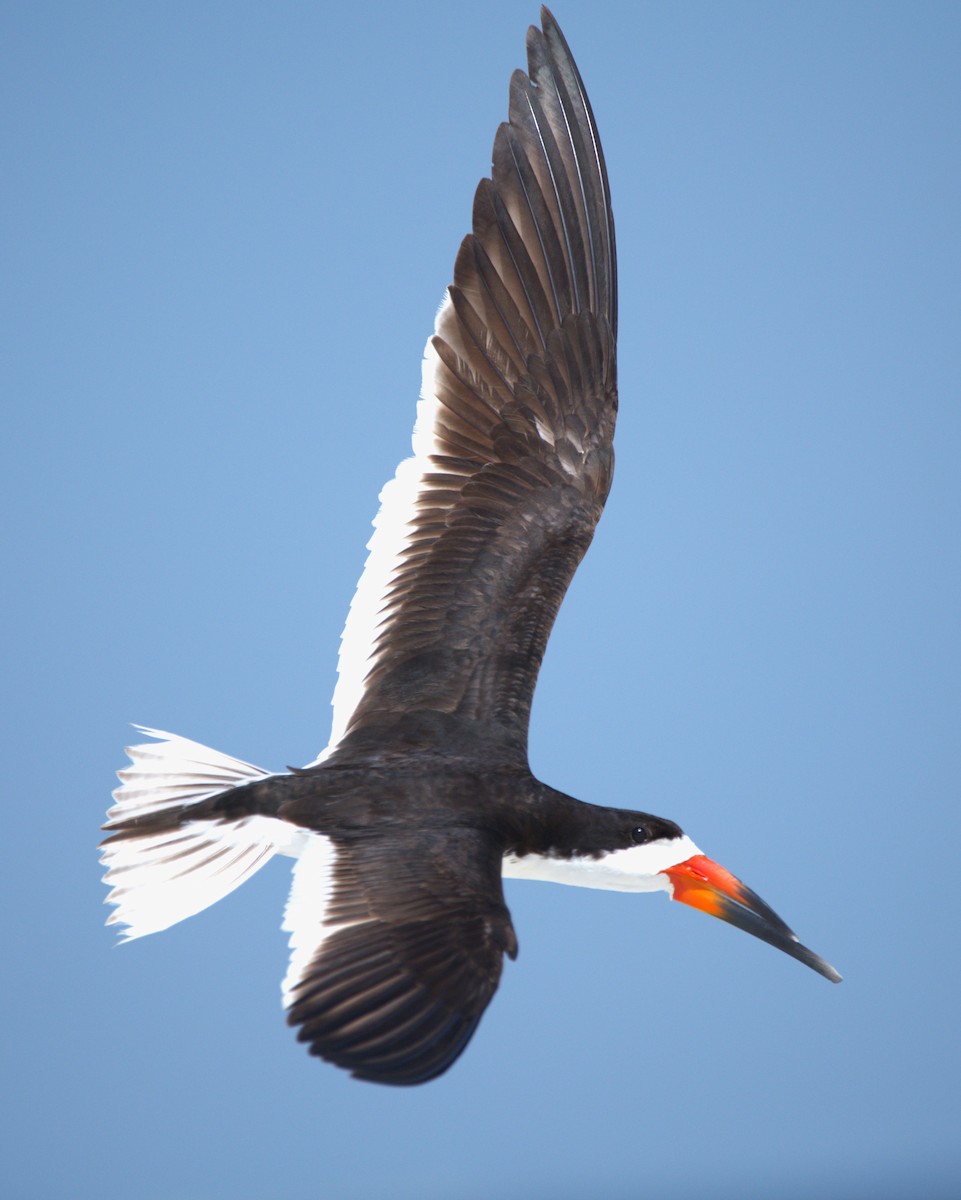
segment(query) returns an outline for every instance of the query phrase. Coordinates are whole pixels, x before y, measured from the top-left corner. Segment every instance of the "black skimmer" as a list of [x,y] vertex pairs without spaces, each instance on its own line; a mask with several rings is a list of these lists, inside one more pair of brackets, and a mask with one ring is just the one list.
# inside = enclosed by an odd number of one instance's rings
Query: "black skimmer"
[[528,718],[539,667],[561,600],[591,539],[610,487],[617,397],[615,359],[617,296],[614,230],[606,168],[592,111],[571,53],[552,14],[542,9],[542,26],[527,33],[528,73],[513,73],[508,120],[496,132],[491,176],[476,188],[472,232],[464,240],[425,355],[413,450],[383,490],[369,554],[343,633],[330,744],[309,766],[274,775],[175,735],[143,729],[155,741],[133,746],[110,812],[103,851],[112,915],[129,940],[169,927],[227,895],[278,853],[297,859],[284,921],[292,952],[282,994],[289,1021],[312,1052],[366,1080],[399,1085],[421,1084],[443,1073],[463,1051],[498,985],[504,956],[516,957],[517,941],[503,893],[503,876],[627,891],[662,891],[763,939],[836,982],[838,972],[807,948],[758,896],[708,857],[669,819],[581,802],[533,778],[527,759]]

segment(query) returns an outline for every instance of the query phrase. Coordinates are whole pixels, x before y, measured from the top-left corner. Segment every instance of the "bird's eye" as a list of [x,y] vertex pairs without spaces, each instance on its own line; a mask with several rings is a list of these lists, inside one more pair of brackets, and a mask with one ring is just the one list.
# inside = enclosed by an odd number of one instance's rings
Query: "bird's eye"
[[642,844],[648,841],[650,837],[649,830],[645,827],[639,826],[632,829],[631,836],[634,843]]

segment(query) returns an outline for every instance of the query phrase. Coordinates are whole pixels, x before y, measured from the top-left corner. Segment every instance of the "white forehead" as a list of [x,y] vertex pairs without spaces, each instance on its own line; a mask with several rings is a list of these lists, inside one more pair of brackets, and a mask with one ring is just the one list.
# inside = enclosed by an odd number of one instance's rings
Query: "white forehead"
[[673,890],[670,881],[662,872],[702,852],[685,834],[677,838],[657,840],[641,845],[610,851],[597,858],[590,856],[563,857],[531,854],[520,857],[505,855],[501,872],[505,878],[523,878],[599,889],[640,892],[644,891]]

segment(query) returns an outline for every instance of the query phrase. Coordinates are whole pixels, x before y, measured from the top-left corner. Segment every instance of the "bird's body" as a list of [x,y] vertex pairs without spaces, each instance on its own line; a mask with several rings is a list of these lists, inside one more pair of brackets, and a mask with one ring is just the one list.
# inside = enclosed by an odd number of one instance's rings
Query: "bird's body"
[[837,973],[805,948],[761,900],[701,853],[673,822],[647,814],[585,804],[537,781],[527,766],[527,730],[536,677],[559,605],[590,540],[610,489],[616,409],[616,259],[608,180],[596,128],[578,72],[553,17],[543,10],[543,29],[528,33],[529,76],[514,72],[509,117],[495,139],[492,176],[477,187],[472,232],[464,241],[427,350],[413,452],[383,491],[368,560],[344,629],[330,743],[312,765],[275,776],[168,733],[130,749],[104,849],[116,919],[132,938],[167,927],[221,899],[277,853],[298,859],[283,926],[291,933],[291,964],[283,988],[288,1017],[314,1052],[364,1078],[400,1084],[421,1083],[447,1069],[465,1046],[499,982],[504,955],[516,956],[517,940],[503,894],[504,875],[634,891],[664,890],[770,941],[832,979]]

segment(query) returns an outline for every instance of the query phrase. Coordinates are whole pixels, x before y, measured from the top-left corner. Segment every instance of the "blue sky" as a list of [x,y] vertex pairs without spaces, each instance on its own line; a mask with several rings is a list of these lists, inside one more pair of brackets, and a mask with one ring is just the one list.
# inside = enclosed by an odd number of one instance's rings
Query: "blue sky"
[[2,872],[6,1110],[0,1191],[19,1200],[125,1195],[137,1200],[566,1200],[647,1196],[856,1200],[955,1195],[958,1184],[958,905],[961,517],[959,368],[961,8],[951,4],[564,3],[555,8],[589,88],[608,157],[619,241],[621,408],[617,475],[608,509],[558,620],[536,697],[530,757],[540,777],[579,797],[668,815],[756,890],[846,977],[836,988],[768,946],[664,899],[515,883],[507,891],[522,949],[464,1058],[441,1081],[407,1092],[361,1084],[303,1054],[279,1012],[287,865],[277,862],[219,907],[165,934],[114,950],[93,847],[131,720],[168,728],[274,770],[311,759],[326,741],[338,639],[381,486],[408,449],[422,348],[451,269],[536,4],[494,0],[480,5],[7,3],[0,14],[2,189],[4,591],[6,868]]

